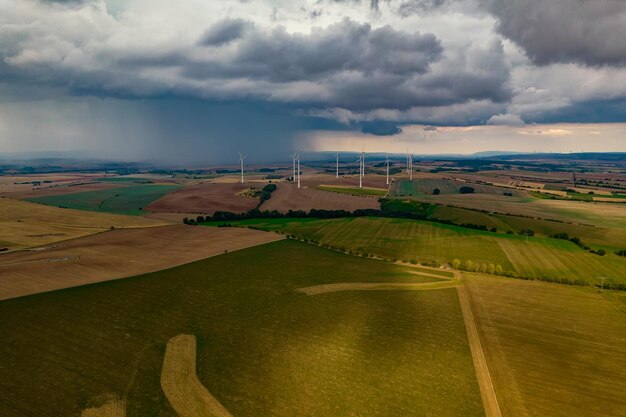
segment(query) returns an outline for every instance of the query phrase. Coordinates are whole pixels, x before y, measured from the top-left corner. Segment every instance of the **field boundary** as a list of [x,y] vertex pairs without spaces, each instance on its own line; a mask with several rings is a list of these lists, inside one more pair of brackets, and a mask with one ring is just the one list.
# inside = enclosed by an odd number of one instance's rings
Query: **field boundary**
[[502,417],[494,387],[476,325],[469,301],[467,290],[463,285],[457,286],[457,291],[467,333],[470,348],[476,372],[486,417]]
[[181,334],[170,339],[167,344],[161,376],[161,385],[167,399],[172,407],[180,417],[233,417],[222,405],[206,388],[199,380],[196,373],[196,339],[194,335]]

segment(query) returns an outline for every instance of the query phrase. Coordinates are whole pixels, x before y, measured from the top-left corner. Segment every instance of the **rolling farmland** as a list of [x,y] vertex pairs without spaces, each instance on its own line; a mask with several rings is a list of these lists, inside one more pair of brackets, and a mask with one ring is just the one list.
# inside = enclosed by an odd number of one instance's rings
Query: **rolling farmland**
[[6,198],[0,198],[0,227],[2,231],[0,248],[5,247],[11,250],[15,250],[45,245],[60,241],[102,232],[114,228],[132,228],[156,226],[167,224],[165,221],[147,219],[135,216],[129,216],[65,209]]
[[277,230],[338,248],[395,259],[416,259],[422,262],[452,263],[454,259],[499,265],[505,270],[530,278],[547,277],[553,279],[563,278],[586,281],[595,285],[598,276],[610,277],[617,282],[626,282],[626,259],[609,253],[603,257],[591,254],[568,241],[538,237],[528,238],[528,243],[524,236],[487,232],[424,221],[381,218],[345,218],[331,220],[263,219],[243,221],[241,225],[254,225],[273,230]]
[[37,203],[74,209],[132,215],[140,215],[144,214],[144,210],[150,203],[175,190],[180,187],[177,185],[157,185],[139,185],[76,193],[60,195],[36,197],[27,200]]
[[349,291],[307,296],[294,289],[336,282],[417,282],[409,267],[353,257],[293,241],[285,240],[129,279],[105,282],[0,302],[0,353],[4,359],[0,372],[0,406],[8,417],[27,415],[77,415],[82,410],[108,404],[114,407],[116,399],[125,398],[127,416],[175,415],[160,385],[166,342],[178,334],[195,335],[197,342],[197,377],[201,384],[234,416],[336,416],[340,415],[403,416],[427,415],[434,409],[439,416],[483,416],[482,404],[457,295],[453,288],[428,291]]
[[527,196],[527,193],[514,189],[505,189],[493,186],[481,184],[467,183],[462,181],[440,178],[417,178],[412,181],[404,180],[398,180],[393,182],[390,195],[398,197],[422,195],[421,194],[429,195],[433,194],[433,189],[439,189],[440,195],[455,194],[460,194],[460,187],[467,186],[474,188],[476,194],[489,194],[502,195],[503,192],[509,192],[516,196]]
[[60,242],[52,246],[30,251],[22,251],[3,255],[0,264],[0,300],[97,282],[127,277],[168,268],[222,253],[283,239],[280,235],[251,230],[227,228],[194,228],[181,225],[157,227],[113,230],[84,237]]

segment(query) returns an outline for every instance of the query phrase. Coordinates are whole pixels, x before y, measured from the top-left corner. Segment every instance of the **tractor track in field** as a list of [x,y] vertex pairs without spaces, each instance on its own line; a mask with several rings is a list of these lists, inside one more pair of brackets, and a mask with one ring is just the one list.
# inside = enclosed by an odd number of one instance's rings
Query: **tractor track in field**
[[[472,311],[467,290],[462,284],[456,287],[467,333],[468,339],[477,377],[486,417],[502,417],[494,387],[480,339]],[[461,280],[461,274],[455,270],[455,275],[460,282]]]

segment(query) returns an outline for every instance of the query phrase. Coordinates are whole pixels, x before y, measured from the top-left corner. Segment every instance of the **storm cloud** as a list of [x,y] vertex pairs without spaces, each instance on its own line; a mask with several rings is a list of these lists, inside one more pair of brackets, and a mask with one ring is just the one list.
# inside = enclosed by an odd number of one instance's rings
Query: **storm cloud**
[[613,65],[626,65],[626,5],[623,0],[594,0],[590,1],[578,0],[482,0],[483,4],[497,19],[497,31],[518,44],[536,64],[543,65],[558,62],[574,62],[592,66]]
[[[613,122],[626,120],[626,11],[621,0],[377,0],[333,0],[277,2],[271,0],[203,2],[84,0],[80,1],[0,0],[0,102],[8,113],[12,103],[30,102],[31,112],[39,106],[55,121],[70,118],[71,111],[54,112],[49,103],[83,103],[81,108],[96,108],[97,99],[107,103],[105,115],[134,114],[141,121],[131,132],[138,142],[162,135],[142,125],[151,124],[175,137],[178,130],[196,146],[203,140],[215,145],[229,135],[240,141],[269,141],[278,136],[283,147],[311,129],[350,130],[375,135],[402,135],[409,124],[440,125],[497,124],[510,126],[525,123],[583,120]],[[4,116],[0,131],[13,137],[32,135],[43,142],[46,138],[27,128],[27,115],[10,111],[12,117]],[[253,138],[240,119],[251,116],[273,134]],[[283,134],[261,122],[263,118],[289,127]],[[201,126],[206,132],[196,135],[187,126]],[[102,138],[105,122],[94,116]],[[203,110],[212,124],[201,124]],[[61,136],[68,130],[49,128]],[[112,107],[134,109],[115,113]],[[165,117],[176,109],[179,118]],[[176,127],[172,130],[160,122],[164,120]],[[186,119],[186,109],[195,117]]]

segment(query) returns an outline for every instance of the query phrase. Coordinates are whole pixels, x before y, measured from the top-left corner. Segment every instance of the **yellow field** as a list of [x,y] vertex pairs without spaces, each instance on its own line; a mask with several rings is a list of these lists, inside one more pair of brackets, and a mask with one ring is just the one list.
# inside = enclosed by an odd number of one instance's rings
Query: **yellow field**
[[513,417],[577,417],[626,416],[626,371],[622,358],[626,357],[626,316],[618,307],[596,290],[536,282],[504,279],[475,274],[464,274],[464,280],[495,388],[502,415]]
[[161,377],[161,385],[168,401],[172,407],[180,417],[233,417],[202,384],[196,374],[196,336],[183,334],[170,339],[167,344]]
[[157,226],[170,223],[162,220],[148,219],[136,216],[128,216],[64,209],[0,197],[0,248],[7,248],[13,250],[45,245],[55,242],[92,234],[115,228],[131,228]]

